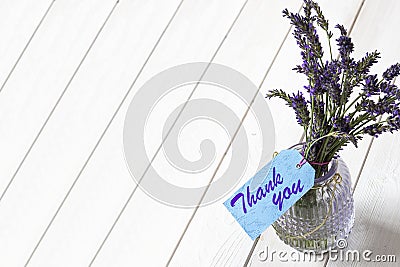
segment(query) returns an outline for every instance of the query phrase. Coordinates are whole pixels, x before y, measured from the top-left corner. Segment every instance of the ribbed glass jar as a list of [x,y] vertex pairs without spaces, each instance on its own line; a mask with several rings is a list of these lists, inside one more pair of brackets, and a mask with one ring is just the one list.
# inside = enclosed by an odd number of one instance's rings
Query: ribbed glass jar
[[322,253],[330,249],[335,248],[338,240],[347,238],[354,224],[354,203],[352,195],[351,180],[349,170],[344,161],[339,158],[331,161],[328,172],[322,177],[315,179],[314,187],[309,191],[273,224],[273,226],[279,238],[292,247],[300,251],[312,251],[316,253]]

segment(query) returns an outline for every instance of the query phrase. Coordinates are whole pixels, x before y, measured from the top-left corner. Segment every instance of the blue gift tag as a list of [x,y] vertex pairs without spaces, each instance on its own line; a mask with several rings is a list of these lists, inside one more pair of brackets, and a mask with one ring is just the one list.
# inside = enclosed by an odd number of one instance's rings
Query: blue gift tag
[[300,167],[297,165],[303,160],[303,156],[296,150],[283,150],[270,162],[266,165],[258,172],[227,200],[223,203],[246,232],[253,240],[259,236],[270,225],[280,217],[284,213],[312,187],[314,183],[315,169],[307,162]]

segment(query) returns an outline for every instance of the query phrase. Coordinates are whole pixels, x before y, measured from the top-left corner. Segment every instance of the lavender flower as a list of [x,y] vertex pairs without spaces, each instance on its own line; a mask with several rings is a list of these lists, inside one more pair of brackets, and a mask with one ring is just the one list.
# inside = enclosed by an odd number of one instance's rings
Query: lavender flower
[[298,93],[288,97],[291,102],[291,106],[295,111],[297,120],[300,125],[304,126],[309,124],[309,116],[310,114],[307,107],[307,103],[304,97],[302,92],[298,91]]
[[365,78],[365,84],[363,88],[362,89],[365,93],[367,97],[369,97],[373,95],[379,95],[380,93],[377,76],[376,74],[374,75],[367,75]]
[[304,97],[302,92],[298,91],[297,94],[292,93],[292,96],[291,96],[287,94],[282,90],[278,90],[277,89],[270,91],[270,93],[266,95],[269,98],[275,97],[279,97],[285,100],[288,106],[292,107],[294,110],[296,114],[296,118],[298,123],[304,127],[308,125],[310,121],[310,113],[307,106],[307,103]]
[[398,63],[396,64],[395,64],[390,67],[383,73],[383,77],[386,81],[390,82],[391,81],[400,74],[400,64]]
[[337,28],[341,31],[341,36],[337,39],[336,39],[341,60],[341,62],[344,67],[348,67],[353,61],[350,57],[350,55],[353,51],[354,49],[354,45],[351,40],[351,38],[347,36],[347,32],[345,28],[341,25],[337,24],[336,27]]

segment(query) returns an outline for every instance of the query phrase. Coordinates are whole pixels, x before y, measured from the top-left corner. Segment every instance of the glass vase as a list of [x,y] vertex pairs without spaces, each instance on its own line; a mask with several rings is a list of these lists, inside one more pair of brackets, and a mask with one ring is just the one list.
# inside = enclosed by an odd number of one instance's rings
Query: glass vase
[[281,240],[288,245],[300,251],[312,251],[316,253],[322,253],[328,250],[335,248],[338,240],[347,238],[354,224],[354,203],[352,195],[351,180],[349,170],[345,163],[342,159],[338,158],[331,161],[326,174],[316,179],[313,188],[309,191],[273,224],[274,229]]

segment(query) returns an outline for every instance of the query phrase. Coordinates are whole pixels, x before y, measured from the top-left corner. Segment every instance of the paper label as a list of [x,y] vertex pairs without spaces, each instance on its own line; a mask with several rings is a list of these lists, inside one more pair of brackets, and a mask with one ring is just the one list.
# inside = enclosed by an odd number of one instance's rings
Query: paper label
[[246,232],[253,240],[259,236],[269,226],[283,214],[313,186],[315,171],[313,167],[307,162],[298,169],[297,165],[303,158],[301,154],[296,150],[283,150],[270,162],[268,163],[227,200],[223,203],[226,207]]

